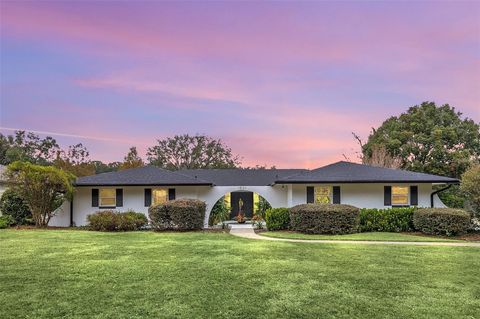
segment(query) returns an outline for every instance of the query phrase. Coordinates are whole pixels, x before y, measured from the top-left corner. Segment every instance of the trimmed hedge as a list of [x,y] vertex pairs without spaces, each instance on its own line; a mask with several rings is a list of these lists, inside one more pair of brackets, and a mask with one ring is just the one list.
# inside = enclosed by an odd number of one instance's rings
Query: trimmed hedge
[[93,214],[87,216],[87,220],[89,223],[89,229],[99,231],[132,231],[139,230],[145,227],[148,223],[146,216],[142,213],[137,213],[133,211],[122,212],[118,212],[113,210],[106,210],[104,211],[99,211]]
[[443,235],[451,236],[454,235],[458,235],[466,233],[470,226],[471,220],[471,216],[468,212],[459,209],[443,208],[420,208],[415,210],[413,217],[414,228],[426,234]]
[[265,213],[265,220],[267,229],[272,231],[279,230],[284,230],[289,228],[290,222],[290,213],[288,208],[268,208]]
[[404,208],[376,209],[360,209],[360,232],[399,232],[410,231],[414,229],[413,222],[414,207],[408,207]]
[[290,209],[290,221],[291,229],[299,232],[313,234],[343,234],[354,233],[358,231],[360,209],[354,206],[339,204],[301,204]]
[[194,199],[179,199],[166,202],[166,203],[149,207],[149,216],[153,229],[158,231],[165,230],[177,230],[181,231],[192,230],[198,230],[203,228],[205,215],[206,206],[205,202]]

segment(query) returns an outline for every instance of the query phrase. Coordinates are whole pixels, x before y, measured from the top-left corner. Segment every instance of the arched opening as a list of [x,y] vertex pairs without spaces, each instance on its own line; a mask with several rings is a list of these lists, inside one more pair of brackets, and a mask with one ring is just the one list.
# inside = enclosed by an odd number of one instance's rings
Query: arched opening
[[247,222],[255,216],[258,216],[264,218],[266,210],[272,207],[270,203],[262,196],[256,192],[250,191],[245,191],[234,191],[227,193],[219,199],[217,201],[213,206],[209,214],[208,224],[211,226],[218,225],[230,221],[234,221],[238,216],[242,214]]

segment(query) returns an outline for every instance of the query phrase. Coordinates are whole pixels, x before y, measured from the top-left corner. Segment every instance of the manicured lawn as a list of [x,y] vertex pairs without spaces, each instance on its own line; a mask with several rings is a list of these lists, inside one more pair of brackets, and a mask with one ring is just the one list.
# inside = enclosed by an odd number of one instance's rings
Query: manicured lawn
[[471,247],[429,247],[335,244],[308,244],[249,240],[220,233],[107,233],[61,230],[0,230],[0,317],[7,318],[205,318],[477,318],[480,313],[480,249]]
[[458,242],[458,240],[444,238],[424,236],[406,234],[402,233],[374,232],[359,233],[343,235],[326,235],[304,234],[295,232],[283,231],[269,231],[260,233],[258,234],[265,236],[278,238],[299,239],[316,240],[314,239],[327,240],[355,240],[378,241],[400,241],[423,242]]

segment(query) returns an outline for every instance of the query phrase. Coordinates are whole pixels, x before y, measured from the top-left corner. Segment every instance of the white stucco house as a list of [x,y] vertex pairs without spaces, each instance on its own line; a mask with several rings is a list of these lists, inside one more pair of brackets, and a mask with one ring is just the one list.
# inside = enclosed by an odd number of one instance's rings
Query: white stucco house
[[113,209],[120,211],[133,210],[148,215],[148,209],[151,205],[178,198],[193,198],[205,201],[207,206],[205,226],[207,226],[210,212],[215,203],[223,197],[231,205],[232,213],[237,212],[240,199],[247,216],[255,210],[254,204],[260,196],[269,202],[272,207],[291,207],[299,204],[321,202],[348,204],[363,208],[386,208],[398,206],[440,207],[445,206],[431,189],[434,184],[443,184],[448,185],[458,183],[458,179],[394,169],[382,168],[342,161],[312,170],[296,169],[202,169],[170,171],[150,166],[77,178],[75,185],[76,191],[72,202],[65,203],[49,224],[55,226],[86,225],[86,216],[100,210]]

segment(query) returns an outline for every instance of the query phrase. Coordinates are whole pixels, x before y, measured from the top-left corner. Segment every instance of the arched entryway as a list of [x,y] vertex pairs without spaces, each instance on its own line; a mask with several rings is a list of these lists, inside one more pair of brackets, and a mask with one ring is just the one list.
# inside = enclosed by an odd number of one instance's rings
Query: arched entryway
[[209,226],[215,225],[224,221],[233,220],[241,213],[247,220],[251,219],[254,215],[259,215],[264,216],[265,210],[273,206],[269,203],[263,196],[256,192],[245,190],[238,190],[230,192],[219,198],[215,204],[212,207],[208,213],[209,216],[208,221]]

